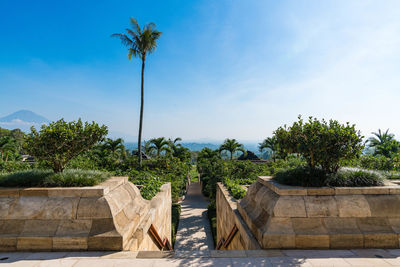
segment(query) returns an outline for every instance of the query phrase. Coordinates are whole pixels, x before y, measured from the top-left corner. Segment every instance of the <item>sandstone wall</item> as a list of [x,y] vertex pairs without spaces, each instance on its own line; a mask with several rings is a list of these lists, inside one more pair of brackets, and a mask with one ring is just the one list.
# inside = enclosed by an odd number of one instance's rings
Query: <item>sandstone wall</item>
[[222,245],[221,250],[241,250],[260,249],[259,245],[237,211],[237,201],[231,197],[229,193],[223,184],[219,183],[218,182],[216,199],[217,219],[217,242],[222,238],[227,239],[232,229],[235,225],[239,229],[235,235],[232,240],[226,248]]
[[335,188],[330,187],[322,188],[310,188],[286,186],[276,183],[268,177],[259,177],[257,182],[252,184],[238,206],[239,212],[262,248],[296,248],[300,249],[311,248],[337,249],[346,248],[399,248],[400,220],[400,187],[396,184],[391,184],[379,187]]
[[16,189],[0,188],[0,251],[29,250],[33,251],[44,250],[135,250],[139,249],[146,250],[159,249],[149,239],[148,229],[152,223],[162,237],[171,237],[171,189],[170,184],[163,185],[161,192],[150,201],[144,200],[136,186],[129,182],[127,177],[114,177],[97,186],[76,188],[32,188]]

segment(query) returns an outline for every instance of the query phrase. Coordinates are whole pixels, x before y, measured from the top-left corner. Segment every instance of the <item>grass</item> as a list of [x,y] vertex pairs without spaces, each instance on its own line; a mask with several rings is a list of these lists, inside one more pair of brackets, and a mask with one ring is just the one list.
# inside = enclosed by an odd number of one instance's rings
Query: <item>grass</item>
[[215,202],[208,204],[208,209],[207,213],[209,220],[214,243],[214,247],[216,247],[217,243],[217,225],[216,210],[216,206]]
[[344,168],[340,170],[335,174],[327,174],[321,169],[311,169],[305,166],[290,169],[282,170],[276,173],[273,179],[282,184],[295,186],[314,187],[328,186],[347,187],[372,186],[380,186],[384,185],[384,180],[386,176],[378,172],[354,168]]
[[172,223],[171,227],[172,231],[172,245],[173,247],[176,239],[176,234],[178,229],[180,217],[181,209],[181,205],[177,203],[173,203],[172,206]]
[[68,169],[61,173],[55,173],[51,170],[44,170],[34,169],[32,170],[20,171],[16,172],[0,174],[0,187],[73,187],[94,186],[108,179],[111,175],[110,173],[104,172],[88,170]]
[[192,165],[192,167],[189,174],[190,176],[190,180],[192,183],[196,183],[199,182],[199,174],[197,170],[197,166],[196,165]]

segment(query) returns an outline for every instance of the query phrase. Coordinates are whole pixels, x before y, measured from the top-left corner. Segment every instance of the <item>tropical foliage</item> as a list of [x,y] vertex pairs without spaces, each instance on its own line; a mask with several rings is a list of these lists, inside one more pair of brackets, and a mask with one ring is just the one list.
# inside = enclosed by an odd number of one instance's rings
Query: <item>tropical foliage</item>
[[355,129],[355,125],[351,125],[348,123],[344,125],[335,120],[331,120],[328,122],[324,120],[320,121],[314,118],[310,117],[308,122],[304,122],[299,115],[299,120],[289,127],[279,127],[274,133],[277,139],[277,143],[282,150],[289,154],[294,153],[301,155],[306,161],[310,169],[322,168],[325,173],[336,173],[338,170],[342,161],[348,159],[354,158],[360,155],[363,148],[362,135]]
[[62,118],[61,120],[42,126],[39,132],[33,127],[31,128],[31,132],[27,137],[25,143],[25,148],[29,153],[31,155],[40,160],[43,160],[49,163],[54,172],[58,173],[63,171],[70,160],[77,156],[81,153],[89,150],[96,144],[104,139],[108,132],[107,127],[103,125],[101,126],[94,122],[90,123],[86,122],[83,124],[81,120],[66,123]]
[[228,151],[230,154],[230,160],[233,160],[234,153],[240,151],[244,153],[245,155],[246,151],[241,143],[240,145],[236,140],[237,139],[226,139],[219,149],[220,152],[224,151]]
[[157,41],[160,37],[162,33],[156,30],[156,25],[153,23],[146,24],[142,29],[135,18],[130,18],[131,28],[126,28],[126,34],[117,33],[112,35],[112,36],[120,39],[123,45],[128,48],[128,57],[131,61],[132,56],[141,59],[142,64],[141,71],[141,94],[140,117],[139,123],[138,146],[138,156],[139,164],[143,163],[142,162],[142,155],[141,151],[142,137],[143,113],[144,105],[144,76],[145,64],[147,55],[155,51],[157,45]]

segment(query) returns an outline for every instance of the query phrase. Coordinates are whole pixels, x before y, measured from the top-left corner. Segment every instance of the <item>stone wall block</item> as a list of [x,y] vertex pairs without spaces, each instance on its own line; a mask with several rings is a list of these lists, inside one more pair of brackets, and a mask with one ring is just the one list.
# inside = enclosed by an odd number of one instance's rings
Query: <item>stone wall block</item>
[[53,247],[52,249],[56,251],[65,251],[72,250],[70,251],[83,250],[87,250],[88,248],[88,238],[86,237],[79,237],[73,236],[75,237],[53,237]]
[[337,233],[338,234],[330,235],[330,248],[333,249],[344,249],[359,248],[363,248],[364,246],[364,238],[363,234],[355,234],[347,233],[343,234]]
[[56,232],[60,222],[59,220],[26,220],[24,224],[24,226],[23,230],[20,235],[20,236],[31,237],[50,237],[54,236]]
[[371,216],[374,217],[400,217],[400,200],[398,196],[396,195],[366,195],[365,197],[368,202],[371,212]]
[[333,196],[308,196],[304,197],[307,215],[309,217],[335,217],[339,216],[339,214],[337,206],[336,201]]
[[[95,197],[90,197],[92,198],[81,198],[78,205],[77,215],[77,219],[91,219],[108,218],[112,218],[110,207],[107,201],[104,197],[99,198]],[[95,207],[97,208],[92,208]]]
[[336,195],[335,198],[337,202],[337,205],[340,217],[370,217],[371,213],[370,208],[368,202],[365,197],[366,196],[360,195]]
[[307,217],[306,212],[304,200],[302,196],[281,196],[276,203],[274,209],[274,213],[272,214],[276,217]]
[[368,234],[364,234],[364,248],[399,248],[399,242],[398,235],[393,233],[372,233]]
[[9,215],[4,218],[11,219],[35,219],[40,218],[43,216],[44,208],[48,198],[46,197],[29,197],[23,196],[25,197],[20,197],[17,201],[10,206]]
[[60,221],[60,223],[55,234],[56,237],[84,237],[88,236],[92,226],[92,220],[86,219],[88,220],[64,220]]
[[17,248],[17,238],[15,237],[8,237],[0,236],[0,252],[15,251]]
[[22,251],[48,251],[52,250],[52,237],[18,237],[17,240],[17,250]]
[[43,212],[40,216],[36,217],[42,219],[47,219],[51,220],[54,219],[58,220],[67,219],[73,219],[75,218],[79,201],[79,198],[71,197],[63,198],[65,197],[49,197],[47,201],[43,207]]
[[19,236],[22,232],[24,228],[25,220],[0,220],[0,236],[5,237],[12,237]]
[[0,197],[0,218],[8,218],[10,207],[12,207],[17,200],[17,198],[11,197]]

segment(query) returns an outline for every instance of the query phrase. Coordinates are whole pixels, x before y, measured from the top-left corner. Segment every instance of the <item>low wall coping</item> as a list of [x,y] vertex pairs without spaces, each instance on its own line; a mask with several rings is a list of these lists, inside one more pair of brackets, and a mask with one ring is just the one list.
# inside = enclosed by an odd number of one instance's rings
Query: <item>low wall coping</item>
[[334,195],[400,195],[400,185],[391,182],[387,182],[387,185],[382,186],[360,187],[307,187],[295,186],[283,185],[272,179],[272,176],[259,176],[257,181],[276,193],[277,194],[283,196],[287,195],[290,196],[311,196]]
[[41,187],[19,188],[0,187],[0,197],[12,197],[27,196],[66,197],[101,197],[105,195],[110,191],[120,185],[128,182],[128,177],[111,177],[100,184],[95,186],[75,187]]

